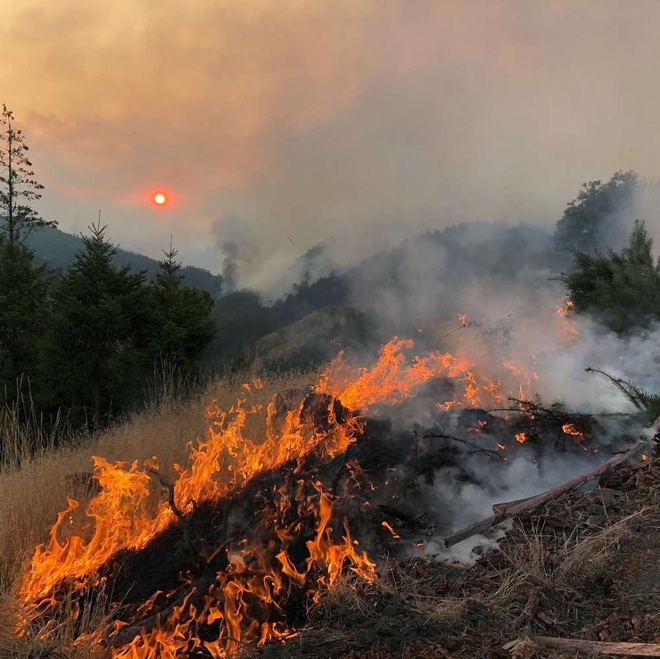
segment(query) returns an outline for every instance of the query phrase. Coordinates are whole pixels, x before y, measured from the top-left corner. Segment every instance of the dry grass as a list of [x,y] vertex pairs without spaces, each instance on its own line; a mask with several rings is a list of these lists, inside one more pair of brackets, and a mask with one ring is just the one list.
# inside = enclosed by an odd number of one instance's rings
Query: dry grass
[[[98,436],[68,448],[45,450],[32,459],[22,459],[21,466],[0,472],[0,593],[8,593],[22,566],[36,544],[44,540],[53,524],[59,511],[66,507],[67,489],[64,476],[72,473],[90,471],[92,456],[100,456],[110,461],[140,461],[157,455],[163,474],[171,478],[173,462],[186,466],[188,453],[187,443],[205,435],[208,425],[204,412],[207,405],[215,398],[222,409],[228,409],[246,392],[240,387],[246,379],[234,378],[214,383],[195,399],[179,404],[167,396],[161,404]],[[250,400],[256,403],[266,403],[277,390],[299,387],[313,379],[312,375],[301,373],[264,378],[262,390],[254,390]],[[264,427],[257,418],[248,429],[257,442]]]
[[[82,605],[70,596],[64,597],[59,603],[53,617],[45,627],[38,628],[31,623],[28,617],[21,608],[20,604],[8,597],[3,598],[3,619],[8,620],[7,624],[0,624],[0,657],[25,657],[31,659],[105,659],[110,652],[97,640],[109,634],[114,622],[108,611],[109,599],[101,588],[93,604]],[[24,631],[20,635],[15,632],[16,621],[23,621]]]
[[533,617],[541,599],[545,599],[549,607],[561,611],[563,618],[567,619],[574,615],[573,604],[584,596],[599,599],[594,594],[587,595],[599,582],[608,569],[621,544],[629,535],[634,524],[653,513],[652,508],[644,507],[612,524],[601,529],[587,531],[576,528],[557,543],[549,543],[543,535],[543,518],[537,518],[531,528],[518,528],[515,543],[505,545],[500,548],[504,566],[498,573],[495,588],[483,596],[482,601],[490,608],[502,611],[515,610],[528,598],[522,613],[516,620],[518,624],[525,616]]

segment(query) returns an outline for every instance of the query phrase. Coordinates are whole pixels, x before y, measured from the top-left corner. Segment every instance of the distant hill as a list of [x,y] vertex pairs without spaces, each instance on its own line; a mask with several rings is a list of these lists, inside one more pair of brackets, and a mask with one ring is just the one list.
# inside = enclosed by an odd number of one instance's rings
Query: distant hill
[[[549,231],[543,227],[470,222],[411,236],[397,246],[370,256],[348,269],[334,270],[319,279],[311,273],[328,271],[329,258],[323,245],[318,245],[300,258],[301,281],[285,296],[274,302],[266,302],[258,292],[244,289],[228,293],[222,290],[222,278],[198,267],[189,266],[183,269],[186,284],[209,292],[215,300],[213,315],[216,326],[216,336],[206,355],[208,362],[219,367],[230,365],[241,367],[251,364],[255,358],[269,367],[309,366],[334,356],[339,345],[354,349],[378,346],[395,335],[414,336],[433,345],[462,312],[477,313],[481,311],[480,298],[506,293],[515,298],[535,298],[556,270]],[[54,270],[65,268],[83,246],[81,238],[53,229],[33,233],[30,243],[38,259]],[[116,257],[117,263],[154,276],[159,267],[156,260],[120,249]]]
[[[73,260],[76,252],[83,248],[83,242],[80,237],[55,229],[49,228],[33,232],[28,239],[28,244],[35,252],[37,262],[46,263],[51,270],[60,270],[66,268]],[[216,299],[222,295],[222,277],[199,267],[183,265],[182,272],[186,285],[207,291]],[[135,271],[145,271],[149,277],[154,277],[159,268],[157,260],[119,248],[116,257],[116,263],[120,266],[128,266]]]
[[[498,331],[503,331],[508,313],[524,301],[534,304],[557,270],[551,246],[551,233],[543,227],[474,222],[459,224],[412,236],[394,248],[376,253],[350,268],[333,272],[318,279],[307,273],[327,271],[331,259],[320,244],[301,258],[302,280],[288,295],[268,305],[256,292],[241,290],[222,297],[213,308],[218,332],[212,350],[214,360],[219,363],[230,361],[244,365],[256,358],[268,366],[309,366],[334,356],[340,345],[352,349],[374,349],[396,335],[416,338],[419,345],[435,346],[443,335],[455,325],[459,314],[467,313],[477,322],[489,322]],[[502,300],[501,304],[485,309],[484,300]]]

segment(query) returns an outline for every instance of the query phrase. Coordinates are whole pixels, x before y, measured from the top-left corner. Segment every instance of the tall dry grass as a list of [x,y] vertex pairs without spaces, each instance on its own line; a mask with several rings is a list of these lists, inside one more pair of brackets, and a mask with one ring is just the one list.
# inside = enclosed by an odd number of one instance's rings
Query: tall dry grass
[[[254,378],[246,376],[233,376],[214,382],[192,398],[181,400],[169,389],[154,393],[155,403],[129,420],[94,437],[79,441],[67,447],[55,448],[53,438],[37,436],[41,432],[39,424],[19,426],[17,422],[10,426],[16,458],[0,475],[0,595],[9,594],[23,566],[37,544],[45,540],[59,512],[66,507],[67,487],[65,477],[69,474],[91,470],[91,456],[99,456],[109,461],[140,462],[156,455],[163,475],[173,478],[172,464],[177,463],[185,467],[188,463],[188,443],[205,436],[208,425],[204,410],[214,398],[222,409],[228,409],[245,393],[241,384]],[[300,387],[314,380],[314,374],[292,373],[264,377],[262,389],[252,389],[251,402],[266,404],[276,391]],[[265,427],[257,418],[247,430],[257,442]],[[28,449],[37,440],[42,449],[30,457]]]

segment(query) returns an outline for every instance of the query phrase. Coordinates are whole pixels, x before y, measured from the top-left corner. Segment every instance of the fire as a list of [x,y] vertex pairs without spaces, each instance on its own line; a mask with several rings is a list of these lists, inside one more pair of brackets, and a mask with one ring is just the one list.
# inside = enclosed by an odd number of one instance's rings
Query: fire
[[578,437],[582,438],[585,437],[585,433],[580,430],[574,423],[565,423],[562,427],[562,431],[566,434],[574,437]]
[[562,320],[562,331],[565,342],[569,345],[576,341],[578,334],[578,329],[573,317],[574,307],[574,303],[567,295],[564,299],[564,306],[557,306],[556,311]]
[[[403,340],[396,337],[381,348],[377,364],[372,368],[353,369],[345,364],[342,351],[321,377],[317,390],[327,392],[339,399],[349,409],[363,410],[375,404],[397,404],[411,396],[418,387],[434,378],[449,378],[459,386],[451,401],[444,401],[437,404],[439,409],[448,410],[454,407],[489,407],[501,405],[506,402],[502,381],[478,374],[478,367],[465,357],[434,351],[425,356],[415,356],[408,360],[404,351],[413,349],[415,343],[411,340]],[[522,367],[508,362],[503,362],[504,371],[517,385],[519,398],[528,398],[532,396],[532,382],[539,378],[537,373],[528,374]]]
[[567,297],[565,299],[565,303],[564,307],[557,307],[557,313],[561,316],[565,318],[569,318],[574,309],[574,302]]
[[518,388],[518,398],[522,400],[531,398],[533,393],[532,388],[532,380],[538,380],[538,373],[534,372],[530,374],[518,365],[504,360],[503,366],[518,379],[519,383]]
[[393,528],[390,524],[383,520],[382,525],[385,529],[387,529],[394,539],[400,539],[401,537]]
[[[49,541],[35,550],[30,568],[18,590],[19,597],[27,606],[34,605],[33,616],[37,615],[36,609],[58,584],[68,581],[75,591],[82,592],[94,579],[95,572],[121,549],[141,549],[158,533],[177,521],[173,511],[165,502],[159,503],[154,512],[150,499],[151,476],[135,463],[128,467],[122,463],[112,464],[95,457],[94,466],[101,490],[81,512],[77,502],[70,500],[68,506],[59,516],[50,534]],[[301,420],[295,411],[288,412],[279,433],[275,433],[270,415],[265,441],[259,443],[250,438],[245,429],[248,419],[260,413],[260,408],[249,408],[239,403],[234,409],[225,412],[212,403],[207,412],[211,420],[207,438],[191,447],[190,467],[181,470],[174,486],[174,497],[177,508],[184,514],[191,512],[196,505],[224,496],[231,490],[240,490],[256,473],[276,467],[291,459],[302,459],[313,450],[326,461],[346,450],[361,428],[360,418],[352,416],[339,422],[329,409],[329,429],[322,431]],[[328,495],[319,492],[318,503],[306,501],[310,512],[319,516],[317,537],[310,549],[312,558],[305,575],[314,567],[327,570],[319,586],[332,586],[345,562],[355,572],[366,578],[373,570],[367,558],[356,550],[347,529],[341,543],[333,543],[329,521],[331,505]],[[244,612],[231,618],[225,609],[223,620],[228,624],[243,625]],[[153,641],[157,648],[163,641],[153,636],[148,642],[144,639],[133,641],[138,645]],[[157,653],[121,654],[117,656],[163,656]],[[261,630],[266,639],[272,639],[275,632]],[[230,588],[230,581],[225,581],[222,586]],[[72,534],[69,529],[82,529]],[[268,571],[262,577],[269,580]],[[160,629],[153,634],[163,634]]]
[[516,433],[515,438],[516,442],[521,443],[521,444],[526,442],[528,438],[527,438],[526,432]]
[[[375,566],[364,551],[360,551],[347,524],[334,505],[334,494],[324,491],[303,466],[310,455],[322,463],[344,453],[363,431],[363,415],[372,405],[400,403],[432,378],[450,378],[456,387],[451,400],[437,403],[443,409],[500,405],[506,401],[502,380],[489,378],[464,356],[436,352],[410,358],[405,354],[415,348],[412,341],[395,338],[382,347],[376,365],[356,370],[345,363],[343,352],[328,366],[315,387],[316,394],[328,394],[323,423],[315,423],[313,414],[304,414],[303,404],[283,412],[272,402],[265,407],[250,403],[250,397],[264,386],[259,378],[244,386],[241,400],[229,409],[221,409],[215,401],[205,410],[210,424],[205,438],[190,444],[188,466],[175,468],[177,476],[170,488],[171,501],[163,501],[154,474],[159,477],[156,459],[143,464],[110,463],[98,456],[92,460],[101,491],[83,507],[72,499],[58,517],[45,544],[38,546],[16,591],[30,622],[37,624],[48,612],[56,609],[58,588],[81,596],[97,582],[104,567],[122,550],[140,550],[170,525],[182,524],[200,505],[243,493],[255,477],[291,463],[291,479],[271,493],[258,521],[259,533],[249,534],[225,546],[226,562],[205,586],[202,598],[193,599],[194,588],[154,629],[144,630],[114,651],[116,657],[151,658],[182,655],[202,648],[215,657],[224,657],[235,651],[238,643],[264,643],[292,636],[282,606],[296,588],[302,589],[313,602],[346,571],[367,582],[375,579]],[[314,537],[306,542],[306,559],[294,558],[290,550],[297,537],[293,519],[313,520]],[[536,374],[528,374],[519,366],[505,362],[502,376],[516,385],[520,394],[529,394]],[[352,486],[358,487],[357,466],[346,464]],[[262,436],[252,435],[259,422],[266,426]],[[385,521],[381,524],[396,539],[399,534]],[[334,399],[341,401],[346,410],[338,413]],[[213,634],[200,634],[199,629],[214,629]],[[154,602],[142,605],[147,615]],[[519,433],[515,440],[525,442],[525,433]],[[208,556],[209,567],[219,558]]]
[[[269,564],[261,547],[243,547],[240,554],[232,555],[228,570],[219,573],[200,609],[186,610],[185,603],[175,609],[165,623],[148,634],[141,635],[115,653],[114,657],[154,659],[164,656],[180,656],[190,649],[190,632],[193,625],[220,623],[220,634],[216,640],[198,640],[198,647],[203,647],[215,657],[227,657],[237,650],[239,645],[252,642],[262,646],[269,641],[286,639],[294,636],[283,623],[268,622],[270,609],[278,610],[281,602],[285,602],[294,587],[303,585],[312,573],[318,574],[316,584],[319,589],[332,587],[346,568],[368,582],[375,579],[375,566],[365,554],[357,551],[349,530],[345,526],[342,541],[333,541],[333,530],[330,525],[333,511],[330,497],[319,489],[319,505],[314,511],[317,518],[317,529],[315,537],[307,542],[308,557],[302,571],[295,566],[286,550],[277,553],[274,564]],[[247,614],[250,608],[262,608],[262,621]]]

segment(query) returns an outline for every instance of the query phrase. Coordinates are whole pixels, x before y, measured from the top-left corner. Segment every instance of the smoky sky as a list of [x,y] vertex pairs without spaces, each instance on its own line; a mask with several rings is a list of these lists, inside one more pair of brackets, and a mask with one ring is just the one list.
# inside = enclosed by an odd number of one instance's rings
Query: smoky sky
[[[0,90],[26,132],[38,178],[48,187],[39,209],[69,231],[81,231],[101,211],[112,238],[127,248],[158,255],[172,236],[184,259],[220,271],[227,264],[222,245],[237,246],[242,236],[250,236],[250,266],[239,268],[242,284],[269,290],[287,278],[286,266],[316,243],[327,240],[334,259],[346,266],[410,233],[467,220],[554,223],[584,180],[607,179],[617,169],[634,169],[649,179],[660,173],[660,88],[658,84],[660,4],[654,0],[456,1],[335,0],[331,3],[296,0],[189,0],[144,0],[128,3],[2,1],[0,32],[7,55],[0,63]],[[149,207],[147,193],[161,187],[172,191],[173,202],[166,210]]]

